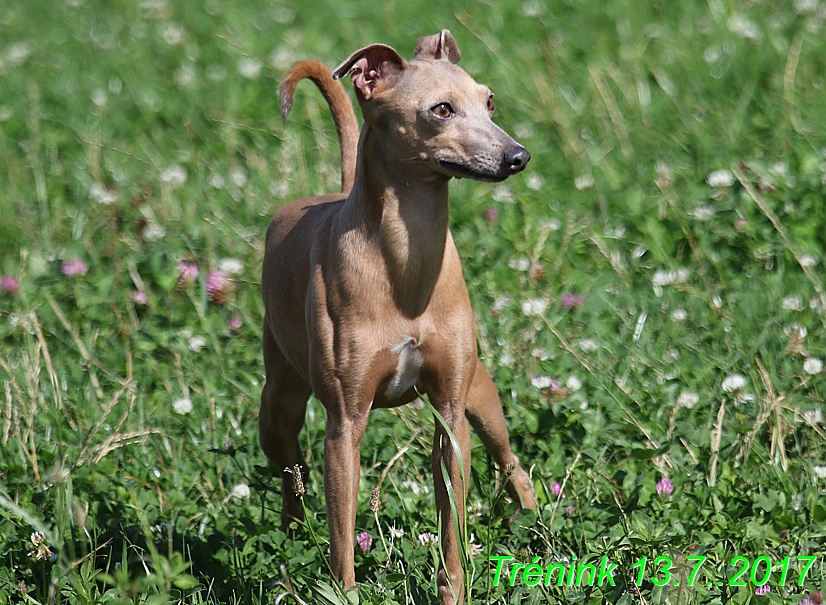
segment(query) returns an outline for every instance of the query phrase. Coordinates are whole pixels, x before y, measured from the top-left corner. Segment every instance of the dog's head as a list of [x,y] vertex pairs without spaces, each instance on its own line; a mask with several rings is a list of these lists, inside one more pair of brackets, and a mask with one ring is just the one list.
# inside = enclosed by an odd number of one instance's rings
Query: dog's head
[[381,44],[370,45],[355,52],[332,72],[336,79],[350,74],[366,122],[388,139],[388,150],[392,149],[397,157],[426,164],[434,171],[448,177],[468,178],[485,181],[500,181],[523,170],[530,158],[530,153],[491,120],[494,110],[493,94],[488,87],[475,82],[465,71],[456,65],[462,54],[448,29],[440,33],[419,39],[412,60],[406,62],[392,47]]

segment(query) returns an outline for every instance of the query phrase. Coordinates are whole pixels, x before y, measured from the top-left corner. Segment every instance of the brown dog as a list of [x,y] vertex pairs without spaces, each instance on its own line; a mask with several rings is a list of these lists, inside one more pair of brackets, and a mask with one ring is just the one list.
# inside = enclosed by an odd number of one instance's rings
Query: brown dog
[[[279,209],[268,228],[262,282],[265,317],[263,340],[266,375],[259,420],[261,446],[279,469],[306,468],[297,442],[309,396],[314,393],[327,409],[324,480],[333,573],[348,587],[354,586],[354,533],[360,469],[359,447],[371,408],[402,406],[424,392],[456,437],[461,451],[456,451],[440,421],[436,423],[432,459],[437,507],[440,515],[444,566],[438,578],[440,604],[464,602],[463,576],[451,506],[441,466],[444,461],[462,526],[470,464],[469,420],[497,464],[503,469],[511,464],[508,491],[527,508],[536,506],[529,479],[511,450],[499,396],[477,354],[472,311],[458,255],[448,225],[448,181],[453,177],[497,182],[523,170],[531,155],[490,120],[494,109],[492,92],[455,65],[461,54],[452,36],[447,30],[419,40],[412,60],[407,62],[391,47],[375,43],[354,53],[331,74],[321,62],[310,60],[294,64],[281,86],[281,115],[286,119],[297,83],[305,77],[315,81],[330,105],[341,142],[343,192],[295,201]],[[304,516],[287,473],[282,484],[284,526]],[[365,120],[360,136],[352,106],[342,86],[333,79],[350,74]]]

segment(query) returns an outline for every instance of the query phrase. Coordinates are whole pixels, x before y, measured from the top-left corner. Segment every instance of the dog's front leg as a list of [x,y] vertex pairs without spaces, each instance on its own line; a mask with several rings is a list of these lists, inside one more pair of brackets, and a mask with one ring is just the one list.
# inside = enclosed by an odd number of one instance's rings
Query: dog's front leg
[[359,448],[366,421],[354,420],[328,408],[328,417],[326,428],[324,466],[324,486],[330,538],[330,554],[332,571],[337,579],[344,582],[345,588],[349,588],[355,585],[354,565],[354,538],[360,469]]
[[[437,418],[432,456],[432,466],[434,478],[436,504],[441,523],[442,543],[442,550],[444,554],[444,563],[438,574],[437,584],[440,605],[451,605],[464,603],[464,587],[463,564],[459,552],[459,544],[465,525],[465,501],[470,475],[470,437],[469,426],[465,417],[464,398],[460,403],[455,399],[442,406],[437,400],[433,405],[439,412],[458,443],[453,443],[442,421]],[[453,505],[458,514],[458,520],[453,516]],[[445,480],[449,478],[450,488]]]

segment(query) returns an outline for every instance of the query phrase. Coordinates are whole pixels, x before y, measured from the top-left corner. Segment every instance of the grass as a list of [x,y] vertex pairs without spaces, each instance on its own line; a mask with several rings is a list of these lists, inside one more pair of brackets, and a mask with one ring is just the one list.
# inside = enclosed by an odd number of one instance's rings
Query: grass
[[[315,55],[332,67],[359,46],[381,40],[409,55],[417,38],[450,27],[462,51],[464,68],[496,90],[499,123],[528,147],[534,157],[525,173],[496,187],[462,180],[451,185],[452,225],[477,315],[480,352],[502,395],[515,449],[531,471],[541,508],[522,512],[500,494],[503,477],[474,440],[467,539],[469,592],[472,603],[815,603],[826,586],[826,426],[823,421],[826,239],[826,63],[823,2],[710,1],[453,3],[450,13],[422,0],[377,4],[321,0],[311,10],[296,1],[7,2],[0,14],[0,212],[0,275],[11,276],[0,304],[0,603],[340,603],[433,603],[438,552],[428,453],[434,420],[426,407],[376,411],[364,440],[357,530],[373,540],[355,555],[359,597],[342,595],[327,571],[322,476],[324,410],[313,400],[301,441],[311,467],[306,524],[293,539],[278,531],[279,488],[257,445],[256,413],[262,378],[259,278],[264,230],[274,209],[289,199],[338,189],[338,147],[325,103],[311,86],[302,84],[287,128],[277,116],[277,80],[293,59]],[[526,586],[537,576],[524,565],[570,561],[598,565],[604,555],[618,565],[614,586]],[[490,556],[512,556],[497,587]],[[182,281],[180,262],[197,264],[199,276]],[[698,556],[707,557],[692,587],[686,583]],[[755,588],[768,566],[773,565],[766,595]],[[231,276],[228,285],[209,277],[221,266]],[[802,584],[800,556],[815,558]],[[380,483],[379,509],[367,506]]]

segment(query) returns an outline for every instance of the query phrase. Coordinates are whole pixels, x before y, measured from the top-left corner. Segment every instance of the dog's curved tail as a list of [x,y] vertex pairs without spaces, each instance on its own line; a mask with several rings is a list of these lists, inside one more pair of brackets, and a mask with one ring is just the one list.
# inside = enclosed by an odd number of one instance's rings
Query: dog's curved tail
[[296,86],[303,79],[308,79],[314,82],[321,91],[331,110],[339,138],[341,153],[341,171],[342,193],[348,194],[352,188],[354,180],[359,134],[358,124],[351,101],[341,83],[333,78],[328,67],[316,59],[307,59],[295,63],[287,73],[282,81],[280,89],[280,113],[284,121],[291,110]]

